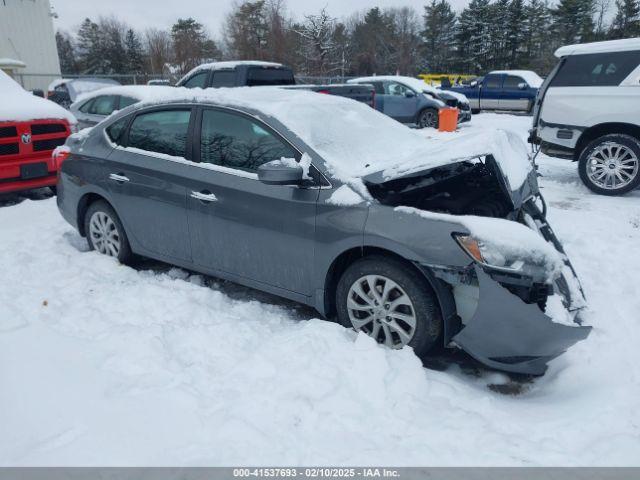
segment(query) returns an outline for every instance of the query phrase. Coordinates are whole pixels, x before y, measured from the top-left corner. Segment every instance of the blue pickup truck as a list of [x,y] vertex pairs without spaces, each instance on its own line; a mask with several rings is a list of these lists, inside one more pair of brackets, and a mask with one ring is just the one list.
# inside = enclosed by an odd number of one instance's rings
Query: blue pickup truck
[[502,71],[494,71],[471,82],[467,85],[458,85],[445,87],[441,89],[463,94],[468,98],[473,114],[483,110],[515,111],[531,113],[538,90],[544,80],[534,72],[526,70],[504,70]]

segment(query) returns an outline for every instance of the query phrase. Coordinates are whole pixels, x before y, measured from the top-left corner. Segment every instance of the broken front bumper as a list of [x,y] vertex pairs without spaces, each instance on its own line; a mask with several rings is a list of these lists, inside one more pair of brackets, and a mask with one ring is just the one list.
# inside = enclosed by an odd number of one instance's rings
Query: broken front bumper
[[[565,265],[561,275],[551,285],[536,283],[525,275],[513,274],[475,264],[460,278],[473,279],[477,284],[479,291],[478,303],[474,314],[451,338],[452,342],[484,364],[497,369],[517,373],[540,375],[546,371],[548,361],[562,354],[571,346],[589,335],[591,327],[581,325],[579,313],[586,305],[582,288],[573,268],[554,232],[547,223],[544,205],[542,211],[531,199],[522,206],[521,221],[537,232],[559,252],[563,255]],[[558,323],[541,309],[550,293],[559,295],[563,306],[573,320],[573,324]]]

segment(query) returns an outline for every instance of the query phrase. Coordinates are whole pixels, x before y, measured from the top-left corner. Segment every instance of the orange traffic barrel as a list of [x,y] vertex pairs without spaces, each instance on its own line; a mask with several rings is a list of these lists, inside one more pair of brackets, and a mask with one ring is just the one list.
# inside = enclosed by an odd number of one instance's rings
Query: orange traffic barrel
[[448,107],[439,109],[439,131],[448,132],[453,132],[457,129],[458,115],[458,109],[454,107]]

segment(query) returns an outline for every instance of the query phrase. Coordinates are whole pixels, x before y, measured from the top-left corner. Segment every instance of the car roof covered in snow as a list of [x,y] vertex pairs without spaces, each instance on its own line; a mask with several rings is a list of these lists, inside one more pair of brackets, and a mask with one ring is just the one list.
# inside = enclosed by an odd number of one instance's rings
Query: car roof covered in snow
[[630,39],[625,39],[586,43],[569,45],[558,48],[555,52],[555,56],[559,58],[570,55],[574,55],[600,53],[624,51],[640,50],[640,38],[628,38]]
[[51,101],[36,96],[25,90],[5,73],[0,70],[0,122],[11,121],[24,121],[48,119],[64,119],[73,124],[77,123],[75,117],[68,111]]
[[74,105],[74,106],[89,99],[105,95],[116,95],[128,97],[141,101],[146,100],[152,100],[158,96],[158,89],[169,89],[173,91],[174,87],[158,85],[132,85],[128,86],[121,86],[107,87],[103,88],[79,95]]
[[342,97],[274,87],[251,87],[208,89],[166,88],[158,87],[155,95],[131,108],[168,103],[205,103],[247,110],[251,113],[274,118],[322,156],[331,175],[348,184],[376,172],[382,172],[385,180],[487,154],[493,154],[514,190],[520,187],[526,179],[530,168],[526,148],[522,141],[503,131],[473,133],[448,136],[446,142],[426,140],[421,133],[409,128],[364,104]]
[[489,72],[492,74],[504,74],[518,76],[522,77],[527,83],[531,87],[535,88],[539,88],[542,84],[544,80],[539,76],[536,72],[528,70],[497,70]]

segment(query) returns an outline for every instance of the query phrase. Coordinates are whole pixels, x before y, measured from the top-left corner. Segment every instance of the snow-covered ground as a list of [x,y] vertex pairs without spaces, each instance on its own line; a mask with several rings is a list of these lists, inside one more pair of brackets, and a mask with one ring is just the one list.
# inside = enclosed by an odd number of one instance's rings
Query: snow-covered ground
[[[279,465],[284,464],[421,465],[640,465],[640,254],[640,192],[621,198],[596,197],[581,185],[572,162],[541,157],[541,184],[550,207],[549,215],[584,284],[590,307],[584,318],[595,327],[590,337],[553,362],[546,376],[521,383],[502,374],[480,369],[460,355],[451,358],[444,371],[424,368],[410,350],[394,351],[380,347],[367,337],[318,319],[311,310],[258,292],[149,262],[132,269],[88,251],[84,240],[60,218],[53,198],[0,207],[0,465]],[[531,118],[482,113],[462,128],[511,128],[524,138]]]

